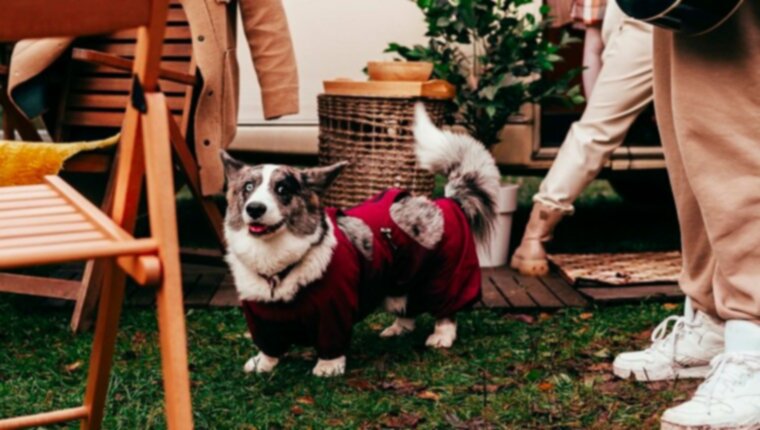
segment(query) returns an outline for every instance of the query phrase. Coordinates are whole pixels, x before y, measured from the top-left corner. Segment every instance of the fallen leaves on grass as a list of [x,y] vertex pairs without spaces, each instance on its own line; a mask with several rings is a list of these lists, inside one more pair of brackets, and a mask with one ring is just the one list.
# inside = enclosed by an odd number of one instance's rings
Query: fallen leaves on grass
[[415,396],[421,399],[428,400],[436,401],[436,402],[440,400],[441,396],[433,391],[432,391],[427,390],[419,392],[419,393]]
[[605,348],[603,348],[591,354],[595,357],[600,358],[607,358],[611,356],[609,349]]
[[381,383],[380,387],[385,390],[394,392],[398,394],[404,395],[408,395],[413,394],[419,391],[424,388],[424,385],[401,378],[396,378],[389,381],[385,381]]
[[416,428],[421,421],[423,417],[415,413],[407,413],[403,412],[397,415],[387,416],[381,420],[382,423],[385,427],[390,428],[399,429]]
[[652,335],[653,329],[647,329],[642,331],[635,335],[635,336],[638,340],[645,341],[650,340],[650,339]]
[[594,314],[590,312],[584,312],[579,315],[579,318],[582,320],[589,320],[593,318],[594,316]]
[[375,389],[375,385],[367,380],[359,378],[353,378],[346,381],[347,385],[353,388],[364,391],[370,391]]
[[296,400],[297,403],[305,405],[313,405],[315,402],[313,397],[309,396],[301,396],[303,397],[298,397]]
[[525,323],[530,325],[535,323],[535,317],[532,316],[527,314],[507,314],[504,318],[511,320]]
[[65,366],[64,365],[64,370],[69,373],[71,373],[79,369],[83,366],[83,361],[79,360],[76,361]]
[[298,416],[298,415],[302,415],[304,412],[303,408],[297,405],[295,405],[291,407],[290,410],[292,414]]
[[476,393],[483,393],[484,389],[488,393],[494,393],[507,386],[504,384],[477,384],[470,387],[469,391]]
[[554,388],[554,384],[550,382],[546,381],[539,384],[538,385],[539,390],[543,392],[545,392],[552,391]]
[[673,311],[677,309],[678,309],[679,305],[674,303],[666,303],[662,306],[665,310],[669,311]]
[[447,422],[453,429],[460,430],[485,430],[493,428],[491,424],[487,422],[484,418],[480,417],[475,417],[469,420],[465,421],[459,418],[456,414],[452,413],[448,413],[443,416]]
[[599,363],[595,363],[588,367],[588,371],[595,372],[611,372],[612,370],[612,364],[608,362],[601,362]]

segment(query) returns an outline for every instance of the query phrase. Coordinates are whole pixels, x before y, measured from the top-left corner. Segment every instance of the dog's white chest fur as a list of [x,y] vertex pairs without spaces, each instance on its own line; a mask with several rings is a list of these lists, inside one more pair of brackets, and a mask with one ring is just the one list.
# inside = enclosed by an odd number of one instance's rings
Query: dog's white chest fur
[[[225,227],[225,234],[228,245],[227,261],[230,266],[240,300],[250,300],[262,302],[291,301],[301,288],[322,277],[332,258],[334,249],[337,244],[332,221],[326,218],[327,230],[321,244],[313,245],[322,233],[320,228],[313,235],[305,237],[295,236],[285,229],[274,237],[263,239],[252,237],[244,228],[235,232]],[[294,263],[293,269],[274,288],[264,276],[271,277]]]

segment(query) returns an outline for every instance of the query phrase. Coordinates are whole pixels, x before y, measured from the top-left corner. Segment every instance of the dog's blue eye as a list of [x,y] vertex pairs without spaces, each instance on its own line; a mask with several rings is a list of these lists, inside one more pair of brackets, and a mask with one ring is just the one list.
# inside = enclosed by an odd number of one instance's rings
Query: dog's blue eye
[[254,186],[253,183],[249,182],[245,184],[244,189],[247,192],[251,192],[254,190]]

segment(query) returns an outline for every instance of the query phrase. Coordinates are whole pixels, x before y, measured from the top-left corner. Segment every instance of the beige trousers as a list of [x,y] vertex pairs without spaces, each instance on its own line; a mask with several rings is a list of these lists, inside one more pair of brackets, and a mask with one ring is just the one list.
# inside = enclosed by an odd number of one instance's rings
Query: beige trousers
[[574,201],[605,165],[613,151],[621,145],[630,126],[652,100],[652,26],[631,19],[623,15],[615,2],[611,0],[608,4],[602,30],[605,46],[602,57],[603,65],[584,112],[580,120],[572,125],[549,172],[533,200],[571,214]]
[[655,31],[654,81],[657,117],[678,212],[682,239],[683,271],[680,283],[683,290],[690,297],[695,308],[725,320],[760,320],[760,0],[746,1],[730,20],[713,32],[697,37],[676,35],[659,29]]

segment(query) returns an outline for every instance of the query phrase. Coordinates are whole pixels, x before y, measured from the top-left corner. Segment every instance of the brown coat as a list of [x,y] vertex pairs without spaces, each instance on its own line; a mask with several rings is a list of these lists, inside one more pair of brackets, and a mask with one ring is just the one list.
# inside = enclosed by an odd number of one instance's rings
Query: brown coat
[[[204,195],[211,195],[222,191],[224,177],[218,150],[229,145],[236,134],[239,93],[239,75],[235,48],[236,44],[235,23],[237,6],[240,6],[246,38],[250,48],[261,89],[264,115],[267,120],[298,112],[298,79],[294,53],[284,9],[280,0],[182,0],[193,38],[194,58],[203,80],[203,86],[200,90],[194,120],[195,149],[200,167],[200,174]],[[8,85],[11,97],[15,88],[42,72],[66,51],[71,42],[69,37],[19,42],[14,49]]]

